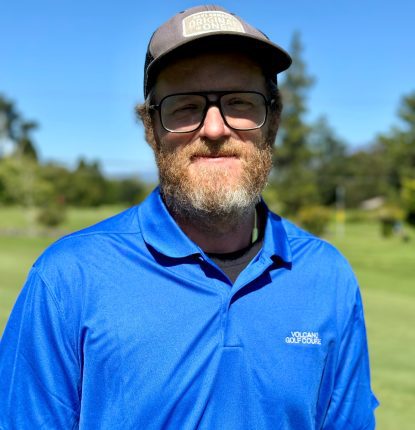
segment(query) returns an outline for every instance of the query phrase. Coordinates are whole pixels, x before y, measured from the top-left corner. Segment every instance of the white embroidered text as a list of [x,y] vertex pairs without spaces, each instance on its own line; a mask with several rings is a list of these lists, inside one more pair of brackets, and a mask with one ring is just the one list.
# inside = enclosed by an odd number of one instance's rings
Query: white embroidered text
[[321,340],[319,337],[319,333],[317,332],[295,331],[291,331],[290,336],[285,337],[285,342],[289,344],[304,344],[317,345],[321,345]]

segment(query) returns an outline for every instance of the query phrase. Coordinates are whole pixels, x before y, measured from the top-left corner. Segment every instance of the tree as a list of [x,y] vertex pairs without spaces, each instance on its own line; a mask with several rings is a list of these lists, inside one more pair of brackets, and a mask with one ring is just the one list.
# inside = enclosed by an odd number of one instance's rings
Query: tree
[[19,118],[19,114],[18,114],[14,105],[11,101],[5,98],[4,96],[0,95],[0,119],[1,117],[0,126],[0,134],[3,138],[5,136],[15,140],[16,134],[16,124],[18,124]]
[[54,198],[54,184],[46,180],[42,177],[41,172],[42,167],[32,159],[28,158],[24,158],[20,159],[15,157],[9,157],[1,160],[0,165],[0,204],[16,204],[24,207],[31,208],[43,205],[47,202]]
[[6,155],[6,146],[9,142],[12,146],[11,154],[21,157],[28,157],[34,160],[37,160],[37,153],[31,134],[38,126],[37,122],[25,120],[18,111],[14,103],[3,96],[0,95],[0,159]]
[[301,207],[318,202],[315,174],[311,167],[312,159],[312,152],[309,145],[309,140],[311,129],[305,122],[304,117],[307,111],[306,104],[306,93],[315,80],[307,74],[305,63],[302,59],[302,46],[299,33],[295,33],[292,40],[290,50],[293,60],[292,65],[285,74],[285,79],[280,88],[284,105],[275,154],[275,168],[271,180],[271,185],[276,188],[277,197],[282,205],[282,211],[287,214],[296,214]]
[[138,178],[108,179],[102,173],[99,163],[95,161],[91,162],[80,159],[76,169],[72,171],[54,163],[39,163],[35,146],[32,137],[32,133],[39,125],[35,122],[24,119],[13,102],[0,95],[0,204],[13,204],[35,209],[40,212],[38,220],[47,225],[55,225],[61,221],[64,213],[65,204],[76,206],[98,206],[104,204],[135,204],[142,200],[148,192],[147,188]]
[[144,185],[138,178],[128,177],[129,178],[113,179],[107,179],[106,194],[106,203],[111,204],[116,203],[120,203],[128,205],[136,204],[142,201],[149,192],[149,188]]
[[388,133],[378,135],[374,150],[382,156],[387,183],[395,200],[399,201],[399,206],[406,211],[406,220],[411,224],[415,225],[414,187],[415,177],[415,92],[403,97],[398,110],[399,123],[393,127]]
[[15,131],[15,126],[18,119],[18,115],[16,111],[15,107],[12,102],[8,100],[4,97],[0,95],[0,159],[6,155],[8,142],[12,144],[14,140],[16,132]]
[[407,96],[403,97],[398,112],[398,116],[400,120],[400,124],[392,128],[390,132],[386,134],[382,134],[377,137],[377,142],[376,146],[378,151],[382,152],[384,158],[387,165],[387,173],[389,182],[392,187],[399,192],[402,186],[403,180],[407,178],[415,179],[415,92]]
[[96,161],[89,163],[81,158],[78,163],[78,166],[72,174],[71,181],[71,186],[67,191],[68,203],[78,206],[98,206],[105,202],[106,188],[106,180],[101,171],[99,163]]
[[22,121],[20,125],[20,132],[17,140],[16,141],[16,153],[20,156],[27,157],[37,161],[38,157],[37,152],[35,148],[34,143],[31,137],[31,132],[38,128],[38,124],[33,121]]
[[347,177],[349,173],[347,167],[347,145],[339,138],[338,138],[325,117],[321,117],[313,124],[310,134],[310,146],[312,153],[312,160],[311,164],[316,176],[316,185],[319,196],[320,203],[324,205],[332,205],[336,200],[336,191],[340,186],[344,188]]
[[401,192],[402,202],[406,211],[406,219],[410,225],[415,226],[415,179],[404,179],[402,184],[402,188]]
[[385,162],[383,155],[372,146],[355,151],[349,154],[345,162],[344,176],[343,183],[346,194],[346,201],[347,207],[358,207],[363,201],[374,197],[381,196],[392,198],[392,193],[388,184]]

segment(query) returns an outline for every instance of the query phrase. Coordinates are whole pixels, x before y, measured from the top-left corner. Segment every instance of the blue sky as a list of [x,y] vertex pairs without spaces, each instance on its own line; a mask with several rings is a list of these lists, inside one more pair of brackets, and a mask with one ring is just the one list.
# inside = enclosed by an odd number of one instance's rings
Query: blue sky
[[[72,166],[81,155],[89,160],[100,159],[105,172],[112,174],[140,173],[145,176],[155,171],[153,156],[144,140],[142,127],[134,121],[133,106],[142,99],[143,64],[148,40],[155,28],[177,12],[200,3],[196,1],[80,0],[0,0],[0,93],[15,101],[25,118],[37,120],[42,127],[33,135],[43,160],[57,160]],[[220,4],[262,30],[275,42],[288,49],[294,30],[301,33],[307,70],[317,79],[308,100],[310,121],[324,114],[337,134],[352,146],[366,145],[377,133],[387,131],[396,121],[396,111],[402,96],[415,90],[415,2],[411,0],[382,1],[378,0],[263,0],[247,1],[223,0]]]

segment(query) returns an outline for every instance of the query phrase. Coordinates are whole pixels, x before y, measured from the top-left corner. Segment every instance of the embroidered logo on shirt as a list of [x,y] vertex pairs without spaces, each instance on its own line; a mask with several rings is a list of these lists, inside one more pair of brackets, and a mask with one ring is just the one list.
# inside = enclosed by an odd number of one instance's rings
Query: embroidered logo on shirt
[[285,337],[285,342],[288,344],[300,344],[317,345],[321,345],[321,340],[318,332],[296,331],[291,331],[289,336]]

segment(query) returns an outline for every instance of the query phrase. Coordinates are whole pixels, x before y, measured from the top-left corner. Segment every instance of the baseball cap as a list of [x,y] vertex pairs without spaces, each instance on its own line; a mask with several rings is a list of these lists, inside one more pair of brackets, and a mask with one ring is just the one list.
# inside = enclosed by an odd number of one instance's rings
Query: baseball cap
[[158,28],[153,34],[148,45],[144,69],[144,97],[146,98],[160,70],[172,59],[181,55],[189,55],[214,49],[236,49],[251,55],[260,62],[262,67],[272,76],[287,69],[292,61],[288,53],[279,46],[275,44],[263,33],[239,17],[220,6],[214,5],[203,5],[194,7],[178,13]]

